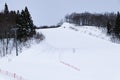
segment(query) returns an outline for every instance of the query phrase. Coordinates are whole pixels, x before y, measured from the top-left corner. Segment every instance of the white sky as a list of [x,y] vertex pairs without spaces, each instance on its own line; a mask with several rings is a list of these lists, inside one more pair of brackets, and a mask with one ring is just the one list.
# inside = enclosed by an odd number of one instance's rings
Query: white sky
[[5,2],[8,4],[10,10],[16,10],[20,9],[18,10],[24,9],[25,6],[28,6],[29,11],[31,12],[32,18],[34,22],[37,26],[44,25],[49,25],[56,24],[63,18],[64,18],[65,15],[73,12],[86,12],[84,11],[93,12],[115,12],[120,11],[120,0],[0,0],[0,10],[3,10]]

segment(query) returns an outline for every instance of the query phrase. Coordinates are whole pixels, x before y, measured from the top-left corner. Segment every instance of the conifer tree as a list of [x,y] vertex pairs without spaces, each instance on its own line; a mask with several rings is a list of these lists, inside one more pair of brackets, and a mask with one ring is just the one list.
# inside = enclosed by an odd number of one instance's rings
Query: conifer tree
[[27,35],[30,36],[33,28],[34,27],[32,19],[27,7],[25,7],[25,13],[26,19],[25,17],[26,23],[26,29],[27,27],[26,31],[27,29]]
[[22,25],[22,18],[20,13],[18,9],[17,14],[16,21],[16,25],[18,29],[17,32],[17,39],[21,41],[21,39],[24,37],[22,35],[24,34],[22,34],[23,32],[22,28],[23,30]]
[[116,18],[114,31],[116,37],[119,38],[120,38],[120,13],[118,11],[117,16],[117,18]]
[[6,2],[5,4],[4,13],[7,14],[9,13],[8,6]]
[[112,28],[112,27],[109,21],[107,23],[107,34],[111,34]]
[[18,39],[20,40],[24,38],[25,39],[29,38],[27,37],[32,37],[34,35],[35,31],[34,25],[30,14],[27,7],[25,7],[25,10],[22,10],[21,13],[17,12],[17,20],[16,21],[18,29],[19,27],[18,32]]

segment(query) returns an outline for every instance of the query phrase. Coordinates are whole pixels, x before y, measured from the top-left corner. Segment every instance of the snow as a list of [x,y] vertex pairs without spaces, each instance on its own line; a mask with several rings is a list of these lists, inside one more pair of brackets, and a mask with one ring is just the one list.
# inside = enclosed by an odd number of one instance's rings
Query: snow
[[1,78],[1,77],[0,75],[0,80],[6,80],[8,79]]
[[0,80],[15,80],[13,78],[6,76],[2,74],[0,74]]
[[[87,26],[76,26],[72,24],[65,23],[59,28],[45,29],[39,30],[37,30],[41,32],[45,35],[46,39],[39,44],[33,44],[32,48],[26,49],[17,57],[14,57],[8,56],[4,58],[0,59],[0,69],[5,70],[23,77],[26,80],[60,80],[120,80],[120,62],[119,64],[120,58],[119,49],[120,45],[113,43],[109,42],[109,37],[102,33],[102,31],[92,26],[91,27]],[[0,78],[6,79],[4,75],[2,77],[0,73]],[[92,35],[88,34],[91,33]]]
[[0,80],[7,80],[3,78],[2,78],[0,74]]

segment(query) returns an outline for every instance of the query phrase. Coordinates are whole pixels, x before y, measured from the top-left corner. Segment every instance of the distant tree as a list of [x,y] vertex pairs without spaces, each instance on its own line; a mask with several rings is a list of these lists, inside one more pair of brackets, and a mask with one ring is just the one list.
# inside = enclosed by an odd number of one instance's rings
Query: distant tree
[[115,23],[114,32],[116,37],[119,38],[120,38],[120,13],[118,11],[117,16]]
[[68,15],[68,13],[65,17],[66,22],[72,23],[77,25],[84,26],[82,25],[93,26],[102,27],[106,27],[106,26],[108,19],[112,26],[116,23],[115,22],[116,14],[112,13],[108,13],[100,14],[96,13],[92,14],[94,13],[84,12],[86,13],[73,13]]
[[107,34],[110,34],[112,30],[112,27],[109,21],[107,23]]
[[18,9],[17,13],[16,22],[16,27],[18,28],[17,31],[17,39],[21,41],[21,39],[23,38],[22,34],[23,36],[23,32],[22,28],[23,30],[22,23],[22,18],[20,13]]
[[35,33],[35,27],[33,23],[32,19],[27,7],[26,6],[24,11],[23,9],[20,14],[18,10],[17,15],[16,23],[18,28],[17,34],[18,32],[18,39],[20,40],[24,40],[22,39],[26,40],[28,37],[32,37]]
[[25,14],[26,18],[25,18],[27,25],[26,23],[27,32],[27,36],[28,36],[32,37],[35,33],[35,26],[34,26],[32,18],[29,12],[27,7],[25,7]]
[[5,4],[4,13],[7,14],[9,13],[8,6],[6,2]]

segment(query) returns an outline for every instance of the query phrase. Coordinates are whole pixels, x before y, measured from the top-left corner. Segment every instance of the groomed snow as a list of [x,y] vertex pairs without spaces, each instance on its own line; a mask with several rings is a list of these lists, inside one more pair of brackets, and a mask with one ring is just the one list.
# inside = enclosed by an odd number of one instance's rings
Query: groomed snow
[[[47,29],[37,30],[43,33],[45,35],[46,39],[39,44],[35,44],[30,48],[26,50],[25,50],[17,57],[8,57],[0,59],[0,68],[17,74],[23,77],[27,80],[120,80],[120,56],[119,51],[120,45],[116,44],[110,42],[108,37],[99,30],[93,27],[89,28],[85,28],[89,26],[85,26],[79,28],[77,25],[77,29],[74,25],[66,23],[65,23],[59,28],[51,29]],[[61,63],[61,61],[65,63],[66,64]],[[75,68],[79,69],[80,70],[76,70]],[[91,33],[92,35],[88,34]]]

